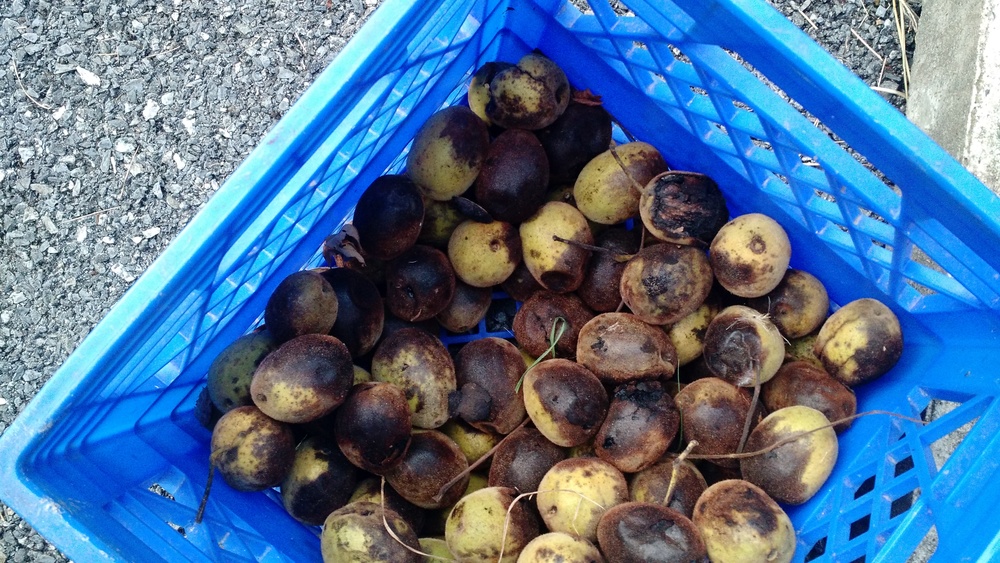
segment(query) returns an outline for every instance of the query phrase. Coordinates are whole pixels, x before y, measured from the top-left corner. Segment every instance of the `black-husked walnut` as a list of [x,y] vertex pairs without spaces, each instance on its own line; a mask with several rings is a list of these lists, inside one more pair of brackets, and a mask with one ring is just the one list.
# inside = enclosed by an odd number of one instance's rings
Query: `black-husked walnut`
[[412,416],[403,390],[392,383],[378,382],[368,382],[355,385],[343,404],[335,411],[334,430],[337,445],[350,462],[361,469],[379,475],[383,474],[400,462],[408,447],[412,428]]
[[336,293],[326,280],[318,272],[307,270],[295,271],[283,279],[269,297],[264,313],[264,320],[268,330],[280,343],[305,334],[326,334],[331,330],[337,318],[339,305]]
[[707,550],[698,530],[688,517],[673,509],[661,504],[637,502],[626,502],[608,509],[600,519],[597,530],[598,544],[610,563],[635,563],[708,562]]
[[714,180],[704,174],[681,171],[669,171],[656,176],[646,184],[639,202],[640,215],[643,223],[653,236],[661,240],[681,244],[693,244],[708,245],[722,226],[728,221],[729,213],[723,194]]
[[713,274],[708,258],[702,250],[690,246],[662,243],[644,248],[627,262],[621,278],[620,289],[624,302],[635,315],[648,324],[665,325],[675,323],[698,308],[708,296],[713,284]]
[[352,223],[356,230],[365,256],[371,256],[381,260],[389,260],[401,254],[415,243],[421,231],[424,214],[423,199],[416,185],[407,176],[397,175],[384,175],[374,180],[361,195],[355,209]]

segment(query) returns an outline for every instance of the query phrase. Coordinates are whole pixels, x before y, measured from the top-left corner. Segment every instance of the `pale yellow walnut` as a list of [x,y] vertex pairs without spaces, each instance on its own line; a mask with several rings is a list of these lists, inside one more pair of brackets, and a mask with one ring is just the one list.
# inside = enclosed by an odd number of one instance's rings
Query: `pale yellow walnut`
[[521,242],[517,229],[509,223],[498,221],[486,223],[469,220],[463,222],[456,227],[448,241],[447,253],[457,277],[472,287],[486,288],[501,284],[511,275],[521,260]]
[[516,563],[603,563],[604,559],[601,553],[594,544],[580,537],[561,532],[550,532],[535,537],[522,551]]
[[676,350],[678,366],[683,366],[700,357],[703,351],[705,331],[714,317],[719,313],[720,309],[717,303],[706,301],[695,310],[674,324],[666,328],[668,335]]
[[791,246],[786,231],[773,219],[758,212],[739,216],[726,223],[718,232],[710,244],[709,255],[716,280],[727,290],[737,296],[750,298],[763,296],[775,288],[783,278],[790,262]]
[[628,488],[624,475],[611,464],[595,457],[577,457],[560,461],[547,472],[540,483],[537,506],[545,524],[550,531],[572,534],[593,542],[597,542],[597,528],[599,520],[606,510],[618,504],[628,501]]
[[456,503],[445,524],[445,540],[450,551],[460,562],[505,563],[514,563],[524,546],[538,534],[538,524],[523,503],[514,503],[518,493],[514,488],[500,487],[487,487],[468,494]]
[[549,202],[544,205],[530,218],[522,223],[519,228],[524,262],[531,275],[545,288],[555,292],[562,293],[576,290],[582,282],[591,251],[560,240],[566,240],[593,245],[594,238],[586,219],[580,211],[571,205],[561,202]]
[[470,464],[474,463],[498,444],[502,436],[492,432],[485,432],[453,419],[445,423],[439,430],[454,440],[465,455]]
[[813,350],[829,373],[846,385],[854,386],[871,381],[883,375],[896,364],[902,354],[903,338],[901,327],[898,319],[891,309],[879,301],[871,298],[863,298],[848,303],[836,311],[824,322],[817,335]]
[[489,144],[487,124],[466,106],[452,106],[441,110],[430,117],[417,132],[407,157],[407,174],[427,198],[445,201],[462,194],[473,184],[484,162]]
[[745,563],[749,561],[765,561],[769,563],[787,563],[792,560],[796,547],[796,535],[790,519],[778,504],[757,486],[744,480],[730,479],[713,484],[698,499],[692,520],[704,540],[710,559],[713,563]]
[[658,150],[648,143],[633,141],[608,150],[591,159],[580,172],[574,185],[573,194],[578,209],[591,221],[605,225],[616,224],[639,215],[640,190],[654,177],[667,170],[667,165]]
[[776,448],[766,454],[741,459],[741,472],[744,478],[760,487],[772,498],[780,502],[795,505],[805,503],[822,487],[831,473],[838,456],[838,442],[836,433],[829,421],[822,412],[807,406],[796,405],[779,409],[771,413],[754,428],[747,441],[744,452],[759,451],[772,446],[797,434],[801,436]]

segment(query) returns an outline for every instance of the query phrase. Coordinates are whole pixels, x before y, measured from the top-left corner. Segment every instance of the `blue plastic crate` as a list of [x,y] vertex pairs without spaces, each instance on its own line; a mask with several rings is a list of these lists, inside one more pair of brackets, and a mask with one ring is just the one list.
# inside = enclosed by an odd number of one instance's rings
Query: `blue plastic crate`
[[[1000,541],[1000,507],[998,370],[992,357],[1000,350],[1000,203],[983,185],[880,98],[762,0],[626,0],[630,12],[617,14],[605,0],[593,0],[587,14],[559,0],[495,0],[428,2],[389,0],[72,356],[0,439],[0,498],[75,561],[122,560],[304,561],[319,558],[316,531],[287,517],[274,492],[246,494],[215,486],[204,523],[193,522],[207,474],[209,434],[191,414],[209,363],[222,348],[257,322],[269,293],[287,273],[319,262],[319,244],[348,218],[359,194],[377,175],[402,169],[406,147],[419,126],[435,110],[462,100],[470,74],[487,60],[515,60],[536,47],[561,65],[574,85],[593,89],[630,133],[659,147],[672,167],[709,173],[721,184],[733,214],[764,212],[781,221],[793,243],[792,265],[820,276],[837,304],[868,295],[890,303],[903,323],[906,345],[901,361],[889,375],[858,390],[859,410],[881,409],[919,418],[932,399],[946,400],[955,410],[926,426],[886,415],[861,418],[841,439],[840,459],[825,488],[806,505],[789,509],[799,537],[797,560],[903,561],[932,527],[937,529],[937,560],[993,559]],[[971,426],[963,443],[941,468],[931,455],[932,443]],[[891,185],[869,172],[862,159],[878,168]],[[846,142],[837,144],[817,122]]]

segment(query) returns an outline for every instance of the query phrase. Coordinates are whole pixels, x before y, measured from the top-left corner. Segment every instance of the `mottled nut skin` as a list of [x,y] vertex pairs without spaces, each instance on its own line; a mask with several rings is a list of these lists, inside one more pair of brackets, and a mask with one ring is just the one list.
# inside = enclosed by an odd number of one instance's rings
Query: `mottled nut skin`
[[801,504],[809,500],[824,484],[832,471],[838,456],[838,439],[828,420],[820,411],[807,406],[795,405],[774,411],[762,420],[750,434],[744,451],[749,452],[759,451],[784,441],[798,434],[803,434],[798,438],[782,444],[764,454],[740,459],[741,472],[745,479],[757,485],[776,501],[793,505]]
[[372,361],[371,372],[374,380],[396,384],[404,391],[412,414],[412,422],[415,427],[428,429],[440,427],[448,418],[448,397],[457,387],[454,364],[450,355],[439,339],[418,328],[408,327],[398,329],[383,340],[376,348]]
[[822,282],[811,274],[802,270],[788,269],[779,284],[770,292],[762,297],[750,299],[747,304],[762,313],[766,313],[784,337],[790,340],[806,336],[819,328],[828,316],[830,304],[828,294]]
[[379,290],[369,278],[358,271],[347,268],[325,268],[317,270],[332,287],[338,299],[338,312],[336,320],[329,333],[342,341],[348,348],[354,358],[363,356],[372,350],[382,333],[384,324],[385,306]]
[[685,459],[680,462],[669,503],[665,503],[674,475],[674,461],[678,455],[668,453],[662,460],[632,475],[629,484],[631,501],[663,503],[691,519],[696,501],[708,486],[706,479],[693,463]]
[[469,469],[467,459],[457,444],[443,433],[435,430],[429,430],[416,433],[411,437],[410,445],[402,461],[384,474],[387,482],[404,498],[418,507],[429,509],[438,509],[454,505],[462,497],[469,482],[468,473],[446,491],[441,498],[435,498],[441,488],[454,478]]
[[412,322],[419,322],[431,319],[447,307],[453,297],[456,284],[455,272],[446,254],[435,248],[419,244],[415,244],[398,257],[390,261],[386,267],[386,306],[394,315],[405,321]]
[[486,112],[486,107],[490,100],[490,84],[497,72],[515,65],[510,63],[495,61],[490,61],[482,65],[473,75],[470,81],[467,94],[468,105],[472,111],[488,124],[492,124],[489,119]]
[[709,244],[719,230],[728,221],[729,213],[723,194],[714,180],[704,174],[681,171],[667,171],[651,179],[645,186],[639,204],[640,215],[644,225],[657,239],[682,244]]
[[711,293],[708,298],[696,310],[665,329],[677,353],[677,361],[679,366],[684,366],[702,357],[704,346],[704,341],[708,326],[722,308],[721,299],[714,299]]
[[732,305],[719,312],[708,325],[704,339],[703,354],[707,365],[714,375],[738,386],[752,387],[759,383],[764,383],[771,379],[783,363],[785,355],[784,340],[778,330],[770,320],[753,309],[742,305]]
[[598,544],[607,557],[608,563],[631,563],[708,562],[707,549],[697,529],[688,517],[662,504],[637,502],[626,502],[610,508],[602,516],[597,529]]
[[483,164],[489,145],[489,135],[486,123],[466,106],[452,106],[438,111],[425,122],[415,136],[407,158],[407,173],[423,194],[430,199],[445,201],[462,194],[473,184]]
[[507,436],[495,451],[490,468],[488,485],[511,487],[522,493],[536,491],[541,480],[547,471],[554,465],[567,457],[566,451],[545,438],[536,428],[525,427],[516,430]]
[[731,479],[718,482],[707,489],[699,499],[692,520],[704,540],[711,561],[721,563],[741,563],[749,561],[763,561],[778,563],[788,563],[793,558],[796,547],[795,530],[789,518],[779,505],[757,486],[743,480]]
[[824,323],[820,329],[814,344],[814,352],[829,373],[843,383],[851,387],[872,381],[888,372],[900,359],[903,349],[903,336],[898,318],[886,305],[875,299],[863,298],[848,303],[833,313]]
[[698,308],[708,296],[713,284],[713,274],[708,258],[702,250],[689,246],[662,243],[646,247],[628,261],[621,278],[620,289],[624,302],[637,317],[650,324],[663,325],[675,323]]
[[563,532],[550,532],[539,535],[527,544],[521,552],[520,563],[604,563],[605,559],[598,548],[589,541],[578,536]]
[[[706,377],[692,382],[682,388],[675,397],[675,403],[681,414],[682,420],[681,425],[686,441],[698,440],[698,446],[694,449],[694,453],[706,455],[733,454],[737,450],[744,425],[751,407],[750,398],[737,387],[718,378]],[[738,467],[738,460],[724,459],[709,459],[712,463],[726,467]]]
[[571,92],[567,78],[561,69],[554,63],[543,56],[534,53],[523,56],[516,66],[504,68],[497,71],[490,83],[490,99],[485,108],[486,115],[491,122],[504,128],[539,129],[552,124],[565,110],[569,103]]
[[412,527],[394,511],[372,502],[353,502],[331,513],[324,522],[321,535],[321,552],[324,563],[331,563],[345,561],[363,561],[369,563],[420,563],[423,559],[416,551],[419,547],[419,541]]
[[445,329],[454,333],[464,333],[474,329],[485,316],[492,303],[492,288],[477,288],[458,280],[453,298],[447,307],[435,316],[435,320]]
[[618,259],[635,253],[639,250],[640,234],[638,229],[627,230],[620,228],[609,228],[596,236],[596,245],[610,252],[595,252],[589,263],[582,284],[575,292],[587,306],[596,312],[611,312],[617,310],[622,303],[620,288],[621,277],[625,267],[625,262]]
[[476,201],[496,220],[511,223],[520,223],[532,215],[546,200],[549,181],[549,162],[541,143],[532,132],[522,129],[507,129],[495,138],[491,144],[482,167],[473,187]]
[[634,473],[652,465],[665,453],[676,436],[679,428],[680,415],[670,395],[659,381],[640,381],[623,384],[615,389],[606,417],[594,439],[594,449],[598,457],[612,464],[624,473]]
[[595,104],[588,96],[586,92],[576,92],[568,107],[558,119],[551,125],[535,132],[543,146],[550,162],[550,183],[555,184],[570,183],[575,181],[581,170],[590,160],[607,149],[612,140],[612,120],[610,115],[599,103]]
[[507,280],[521,261],[522,253],[521,242],[517,228],[508,222],[494,221],[487,223],[469,220],[459,224],[452,233],[447,246],[447,252],[456,276],[465,283],[474,287],[487,288],[500,284]]
[[627,483],[623,474],[611,464],[594,457],[574,457],[559,462],[548,471],[541,481],[537,498],[538,510],[546,526],[550,531],[572,533],[593,542],[597,541],[597,528],[602,515],[609,509],[628,500]]
[[722,226],[710,244],[709,251],[712,269],[718,282],[732,294],[742,297],[752,298],[767,294],[779,284],[789,266],[791,247],[786,231],[773,219],[758,212],[739,216]]
[[581,445],[595,435],[606,415],[609,402],[606,391],[598,378],[580,364],[566,359],[558,358],[542,361],[526,372],[522,388],[526,410],[534,425],[552,442],[563,447],[571,447]]
[[523,547],[539,533],[539,520],[530,506],[516,500],[518,492],[512,488],[491,486],[471,492],[456,503],[448,515],[445,526],[445,538],[451,553],[458,561],[514,563]]
[[310,525],[321,525],[329,514],[345,505],[364,474],[357,467],[350,463],[333,441],[317,436],[312,436],[302,441],[296,448],[294,461],[287,476],[281,484],[281,498],[286,511],[298,520]]
[[343,404],[334,413],[334,435],[339,448],[352,464],[373,474],[382,474],[400,462],[409,444],[412,425],[411,413],[403,390],[394,384],[381,382],[366,382],[355,385]]
[[330,331],[336,321],[339,303],[335,292],[328,282],[317,272],[306,270],[294,272],[283,279],[271,294],[265,307],[264,319],[268,330],[280,343],[305,334],[324,334]]
[[424,213],[423,199],[416,185],[407,176],[397,175],[384,175],[374,180],[361,195],[355,209],[352,224],[356,230],[366,257],[388,260],[396,257],[416,242],[421,230]]
[[[822,412],[831,422],[841,420],[856,414],[857,408],[857,401],[854,391],[830,375],[821,367],[807,361],[788,361],[781,367],[772,379],[762,386],[760,397],[767,409],[772,412],[785,407],[796,405],[809,406]],[[852,425],[852,421],[848,420],[833,426],[837,433],[842,432]]]
[[354,367],[350,352],[338,338],[324,334],[307,334],[287,341],[266,357],[255,372],[250,388],[253,401],[262,412],[277,420],[292,423],[303,423],[318,419],[330,413],[343,402],[354,383]]
[[525,370],[524,361],[517,347],[509,341],[495,337],[486,337],[465,344],[459,351],[455,358],[456,379],[460,390],[464,385],[474,384],[486,391],[489,397],[488,415],[482,420],[467,420],[471,425],[483,431],[507,434],[514,430],[524,419],[526,413],[523,400],[514,390]]
[[673,378],[676,372],[677,356],[673,344],[662,328],[645,323],[631,313],[611,313],[598,314],[581,328],[577,341],[576,357],[578,362],[590,369],[604,384],[615,385],[643,379]]
[[240,491],[259,491],[278,485],[288,473],[295,455],[295,443],[291,427],[266,415],[254,406],[241,406],[233,409],[224,414],[215,425],[211,440],[211,462],[220,472],[227,484]]
[[207,389],[212,402],[220,411],[225,412],[239,406],[253,405],[250,391],[250,387],[255,370],[267,355],[278,347],[279,344],[269,331],[265,330],[244,335],[232,342],[215,358],[209,368],[207,379]]
[[562,318],[565,322],[560,324],[564,327],[562,335],[556,343],[555,351],[557,357],[572,358],[577,354],[579,332],[595,315],[575,294],[559,294],[545,290],[536,292],[524,302],[515,315],[512,328],[516,340],[528,353],[535,357],[540,356],[548,350],[551,344],[550,338],[556,318]]
[[574,291],[582,284],[587,265],[591,254],[591,250],[562,240],[592,245],[594,241],[593,234],[583,214],[572,205],[559,201],[549,201],[519,226],[524,264],[538,283],[545,288],[558,293],[566,293]]
[[617,224],[638,215],[641,195],[639,189],[653,178],[667,170],[667,165],[659,151],[650,144],[639,141],[634,141],[606,150],[589,161],[580,172],[573,187],[573,195],[577,206],[588,219],[596,223],[608,225]]

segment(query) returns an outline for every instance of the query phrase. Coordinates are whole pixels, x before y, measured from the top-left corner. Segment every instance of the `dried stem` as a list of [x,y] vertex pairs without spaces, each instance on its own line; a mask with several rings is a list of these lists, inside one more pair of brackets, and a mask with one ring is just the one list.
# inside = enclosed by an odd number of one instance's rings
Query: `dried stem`
[[138,147],[137,145],[134,149],[130,159],[130,161],[126,169],[120,185],[120,189],[118,194],[117,199],[121,199],[123,197],[126,184],[128,179],[137,153]]
[[214,458],[210,455],[209,471],[204,491],[195,518],[195,523],[197,524],[201,523],[207,503],[213,480],[216,467],[215,465]]
[[22,92],[27,98],[27,99],[40,108],[51,112],[53,108],[39,101],[30,95],[24,85],[21,79],[17,65],[16,58],[12,57],[11,60],[16,80]]
[[482,456],[474,462],[465,470],[460,473],[440,488],[437,494],[432,498],[435,502],[439,502],[450,488],[456,484],[490,458],[500,446],[504,444],[507,439],[516,431],[524,427],[531,419],[526,417],[512,432],[508,434]]
[[384,476],[381,477],[380,492],[380,500],[382,521],[385,529],[393,539],[407,550],[425,557],[435,559],[447,561],[453,561],[448,559],[444,559],[421,551],[410,546],[401,540],[392,528],[388,523],[386,517],[385,495],[384,490],[386,481]]
[[759,399],[761,388],[761,384],[759,380],[759,369],[758,371],[757,380],[755,383],[749,411],[745,423],[737,449],[737,453],[742,453],[749,435],[750,429],[755,413]]
[[691,440],[686,447],[672,462],[671,478],[662,504],[669,506],[673,494],[676,487],[676,483],[679,478],[679,472],[681,464],[684,462],[698,444],[698,440]]
[[619,262],[624,262],[629,260],[635,254],[619,254],[610,249],[577,241],[571,239],[567,239],[558,235],[552,235],[552,239],[557,242],[560,242],[581,248],[591,251],[612,255],[613,259]]
[[555,349],[558,342],[565,333],[568,327],[568,322],[562,317],[556,317],[550,330],[549,340],[550,344],[548,348],[539,356],[533,362],[524,372],[517,382],[514,391],[518,393],[527,373],[542,361],[545,357],[551,353],[552,357],[555,358]]
[[924,424],[928,423],[923,420],[902,415],[890,411],[872,410],[850,416],[844,417],[807,431],[797,432],[759,450],[747,452],[728,454],[688,454],[689,459],[715,460],[720,459],[746,459],[770,452],[785,444],[795,441],[804,436],[814,432],[828,428],[866,416],[875,415],[886,415],[913,422]]
[[640,184],[629,171],[617,151],[617,144],[612,140],[609,147],[609,150],[613,157],[616,161],[625,175],[630,181],[633,188],[637,190],[638,193],[643,193],[645,187]]
[[581,505],[583,500],[586,500],[605,511],[605,507],[596,501],[588,497],[579,491],[568,489],[548,489],[546,490],[535,491],[520,494],[514,498],[508,507],[505,518],[503,530],[501,551],[496,561],[502,561],[503,557],[503,553],[506,541],[506,537],[511,517],[511,512],[516,503],[525,498],[529,498],[544,493],[564,492],[576,494],[581,498]]
[[121,207],[120,205],[110,207],[86,214],[68,219],[69,222],[74,222],[91,217],[103,214],[112,211]]

